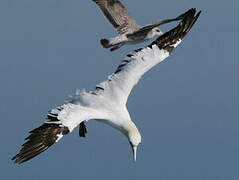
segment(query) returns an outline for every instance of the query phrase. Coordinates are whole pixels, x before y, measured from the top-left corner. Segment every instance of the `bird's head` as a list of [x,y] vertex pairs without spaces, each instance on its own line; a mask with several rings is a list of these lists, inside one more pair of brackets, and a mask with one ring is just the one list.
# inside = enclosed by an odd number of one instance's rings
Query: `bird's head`
[[152,32],[154,36],[157,35],[159,36],[163,34],[163,32],[157,27],[156,27],[152,29]]
[[132,148],[134,160],[136,163],[137,153],[137,148],[138,146],[141,142],[141,136],[137,128],[135,127],[131,128],[128,132],[128,139],[130,144]]

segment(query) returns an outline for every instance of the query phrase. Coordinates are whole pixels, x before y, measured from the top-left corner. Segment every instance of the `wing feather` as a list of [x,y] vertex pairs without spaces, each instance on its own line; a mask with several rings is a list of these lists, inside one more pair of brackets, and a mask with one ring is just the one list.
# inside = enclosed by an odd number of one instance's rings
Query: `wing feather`
[[69,129],[59,124],[50,124],[45,123],[39,127],[31,131],[30,130],[30,135],[25,139],[27,140],[22,146],[22,148],[18,154],[11,159],[16,163],[22,163],[31,159],[44,151],[54,144],[60,137],[69,133]]
[[[65,135],[73,131],[74,128],[80,123],[82,127],[81,121],[84,125],[84,120],[88,120],[87,115],[84,109],[80,108],[78,104],[71,104],[73,103],[68,103],[56,108],[49,111],[46,120],[44,124],[39,127],[34,129],[29,132],[31,134],[24,140],[27,141],[23,144],[21,149],[18,154],[13,157],[14,162],[20,164],[29,160],[33,158],[46,150],[61,139]],[[85,125],[84,127],[83,136],[87,133]]]
[[174,21],[178,21],[181,20],[189,14],[193,9],[191,9],[186,12],[182,14],[175,18],[167,19],[156,22],[152,24],[150,24],[141,28],[137,31],[129,35],[133,36],[137,34],[142,34],[144,32],[146,33],[156,27],[161,25],[169,23]]
[[127,55],[126,57],[118,67],[115,72],[115,73],[110,76],[107,80],[96,86],[105,89],[96,92],[115,100],[115,101],[123,103],[125,105],[128,97],[132,89],[137,83],[143,74],[145,73],[154,66],[161,62],[170,55],[176,46],[177,46],[192,27],[194,23],[195,23],[201,12],[202,11],[198,12],[195,16],[196,10],[191,8],[184,16],[180,23],[174,28],[164,34],[155,40],[152,44],[145,48],[136,50],[132,53]]
[[119,33],[117,34],[131,33],[139,29],[141,27],[137,25],[136,22],[131,16],[127,10],[122,3],[118,0],[93,0],[99,7],[102,12],[104,15],[117,31]]
[[[11,159],[16,163],[22,163],[31,159],[46,150],[56,142],[57,142],[65,135],[72,131],[77,126],[80,124],[80,136],[84,136],[87,132],[84,124],[84,120],[95,119],[108,119],[108,113],[102,112],[100,108],[106,103],[110,103],[112,106],[113,101],[117,101],[116,105],[122,104],[125,105],[128,97],[134,85],[138,82],[142,75],[154,66],[162,61],[171,54],[174,48],[178,45],[194,24],[199,16],[201,11],[195,15],[196,11],[195,9],[191,9],[187,15],[183,19],[178,26],[167,32],[154,41],[152,44],[145,48],[136,50],[132,53],[127,55],[126,57],[118,67],[114,74],[110,76],[107,80],[97,85],[95,91],[91,92],[82,91],[79,95],[77,93],[73,99],[68,103],[49,111],[45,123],[39,127],[29,132],[31,134],[24,140],[26,140],[18,154]],[[98,103],[103,99],[102,104]]]

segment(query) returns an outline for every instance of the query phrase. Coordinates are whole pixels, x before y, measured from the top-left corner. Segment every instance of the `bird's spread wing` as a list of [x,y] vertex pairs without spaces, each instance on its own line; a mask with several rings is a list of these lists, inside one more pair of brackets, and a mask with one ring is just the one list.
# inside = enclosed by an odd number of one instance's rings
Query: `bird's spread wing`
[[117,31],[119,33],[117,34],[131,33],[139,29],[140,27],[136,24],[135,20],[131,17],[127,10],[122,3],[118,0],[93,0],[99,7],[100,8],[102,12],[109,21]]
[[17,155],[15,155],[12,159],[16,163],[22,163],[31,159],[46,150],[56,142],[57,142],[65,135],[69,134],[79,123],[80,125],[81,132],[79,135],[84,137],[87,132],[84,124],[84,120],[88,120],[90,112],[81,108],[80,110],[77,104],[68,103],[56,108],[49,111],[44,124],[37,128],[29,132],[31,134],[25,139],[26,141],[22,146],[22,148]]
[[22,146],[22,148],[18,154],[11,159],[15,161],[15,163],[22,163],[31,159],[47,149],[56,142],[62,138],[62,137],[70,132],[68,127],[64,126],[57,117],[57,114],[56,114],[49,112],[46,123],[45,123],[39,127],[29,132],[31,134],[25,139],[26,141]]
[[105,81],[101,83],[97,86],[97,91],[105,96],[109,96],[110,99],[125,104],[130,93],[135,84],[138,82],[142,75],[154,66],[162,61],[170,55],[173,50],[181,41],[191,28],[196,21],[200,14],[200,12],[195,15],[196,11],[195,9],[192,9],[187,12],[187,14],[180,23],[176,27],[169,31],[164,34],[155,40],[152,44],[145,48],[134,51],[132,54],[128,54],[118,67],[114,74],[113,74]]
[[191,8],[190,10],[189,10],[186,12],[182,14],[175,18],[162,20],[154,23],[152,24],[150,24],[141,28],[137,31],[133,33],[132,34],[132,35],[141,34],[142,32],[146,32],[149,31],[158,26],[169,23],[174,21],[178,21],[181,20],[187,16],[192,10]]
[[134,51],[132,54],[128,54],[126,59],[120,64],[114,74],[110,76],[107,80],[97,85],[95,91],[91,92],[83,91],[73,97],[65,104],[49,111],[45,123],[39,127],[29,132],[30,133],[18,154],[11,159],[18,163],[22,163],[31,159],[47,149],[56,142],[57,142],[65,135],[73,131],[73,129],[80,124],[80,136],[84,136],[87,131],[83,122],[90,119],[109,119],[109,115],[108,112],[102,112],[102,107],[109,102],[110,106],[115,101],[117,101],[116,106],[121,104],[125,105],[128,97],[133,87],[138,81],[142,75],[154,66],[162,61],[167,57],[168,57],[175,47],[180,43],[183,38],[189,31],[199,16],[200,12],[195,16],[195,9],[191,9],[179,24],[179,25],[161,36],[150,45],[148,47]]

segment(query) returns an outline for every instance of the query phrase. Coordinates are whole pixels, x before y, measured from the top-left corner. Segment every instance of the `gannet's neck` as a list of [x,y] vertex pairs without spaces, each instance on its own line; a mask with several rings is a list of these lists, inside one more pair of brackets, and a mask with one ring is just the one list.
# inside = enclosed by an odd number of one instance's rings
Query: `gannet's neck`
[[136,126],[131,120],[127,127],[127,136],[133,152],[134,162],[136,162],[137,156],[137,148],[138,146],[141,142],[141,133],[140,135],[139,131]]
[[139,143],[141,143],[141,135],[135,124],[131,121],[129,122],[128,123],[126,127],[125,128],[126,132],[125,136],[126,135],[128,139],[133,145],[138,146]]

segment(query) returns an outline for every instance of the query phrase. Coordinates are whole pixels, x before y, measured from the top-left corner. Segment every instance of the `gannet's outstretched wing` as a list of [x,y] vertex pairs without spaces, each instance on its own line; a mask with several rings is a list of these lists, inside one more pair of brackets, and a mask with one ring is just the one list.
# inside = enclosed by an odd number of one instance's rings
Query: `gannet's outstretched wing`
[[[64,125],[64,118],[62,121],[60,117],[59,118],[60,113],[69,113],[75,109],[70,107],[74,105],[68,104],[66,104],[49,111],[45,123],[39,127],[29,132],[30,134],[26,139],[25,137],[26,142],[22,145],[22,148],[17,155],[15,155],[12,159],[16,163],[22,163],[31,159],[47,149],[56,142],[58,142],[63,136],[67,134],[73,130],[72,127],[75,127],[74,123],[76,122],[74,121],[73,120],[71,124]],[[78,123],[82,122],[87,119],[86,113],[88,113],[83,110],[82,111],[82,116],[77,116],[77,114],[74,114],[75,118],[80,122]]]
[[122,3],[118,0],[93,0],[99,7],[100,9],[104,15],[117,31],[119,33],[117,34],[131,33],[139,29],[141,27],[137,25],[135,21],[128,12],[127,10]]
[[109,96],[110,99],[118,102],[125,105],[128,97],[131,91],[134,86],[138,82],[142,75],[154,66],[161,62],[171,54],[174,49],[182,40],[192,27],[194,23],[195,23],[201,12],[202,11],[198,12],[195,16],[196,10],[191,8],[184,16],[185,16],[178,26],[172,29],[161,36],[155,40],[152,44],[145,48],[137,50],[132,53],[127,55],[127,56],[121,63],[118,67],[116,71],[105,81],[101,83],[96,87],[99,93],[105,96]]

